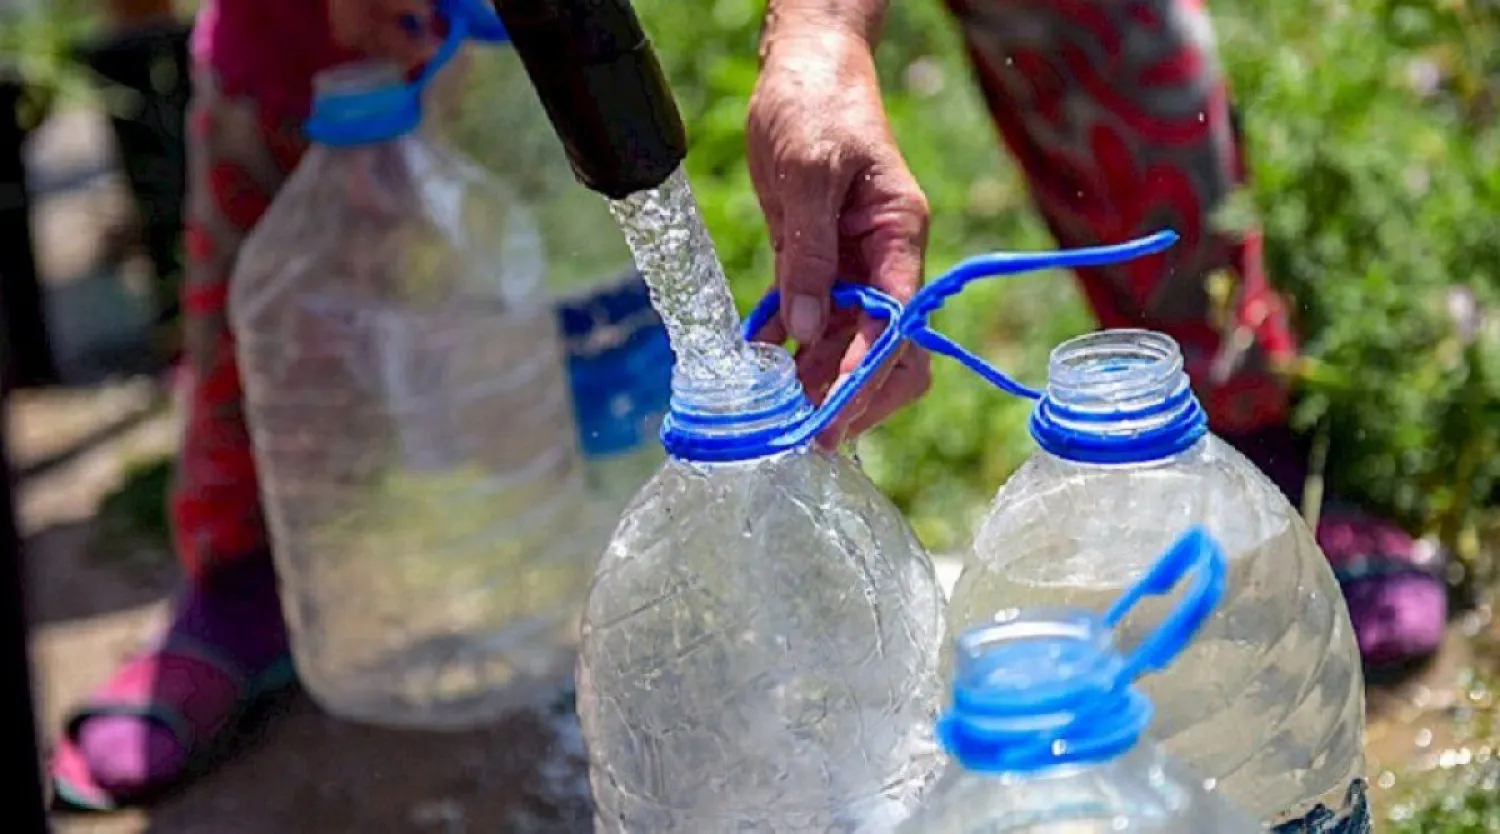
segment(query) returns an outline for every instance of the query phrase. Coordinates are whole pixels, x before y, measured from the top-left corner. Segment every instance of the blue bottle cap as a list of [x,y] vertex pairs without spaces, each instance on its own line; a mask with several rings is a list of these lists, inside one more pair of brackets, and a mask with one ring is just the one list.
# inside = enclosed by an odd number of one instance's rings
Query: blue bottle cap
[[[1166,668],[1187,646],[1225,594],[1227,565],[1223,552],[1203,529],[1194,527],[1181,537],[1147,574],[1120,599],[1103,618],[1078,610],[1037,610],[1006,613],[990,623],[967,630],[956,639],[957,657],[951,709],[939,720],[938,735],[948,752],[967,769],[979,772],[1029,773],[1062,765],[1098,763],[1121,755],[1137,745],[1152,717],[1152,705],[1134,683],[1140,676]],[[1110,634],[1142,598],[1167,594],[1190,574],[1193,581],[1175,610],[1130,654],[1121,654]]]
[[485,0],[439,0],[438,13],[449,23],[447,36],[437,52],[414,82],[407,83],[393,82],[377,88],[345,92],[320,92],[315,95],[312,112],[304,127],[310,141],[329,146],[348,147],[385,142],[410,133],[419,126],[423,117],[423,94],[437,73],[452,60],[464,41],[470,38],[495,43],[507,41],[508,36],[494,8]]

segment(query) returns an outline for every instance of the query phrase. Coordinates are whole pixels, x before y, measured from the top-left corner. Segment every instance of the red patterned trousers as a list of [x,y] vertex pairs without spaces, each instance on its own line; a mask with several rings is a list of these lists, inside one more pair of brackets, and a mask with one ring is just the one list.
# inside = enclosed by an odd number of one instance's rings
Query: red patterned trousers
[[[1200,0],[947,0],[958,21],[993,120],[1031,187],[1032,197],[1055,237],[1065,247],[1115,243],[1165,228],[1178,230],[1183,239],[1165,254],[1114,267],[1081,271],[1079,278],[1090,305],[1103,327],[1143,327],[1168,333],[1182,345],[1188,369],[1216,432],[1239,435],[1285,422],[1288,390],[1271,368],[1297,351],[1285,306],[1264,275],[1259,231],[1216,232],[1212,219],[1247,176],[1243,152],[1229,108],[1226,85],[1214,54],[1211,27]],[[1227,277],[1232,290],[1222,310],[1209,286],[1215,276]]]
[[[1242,154],[1229,111],[1225,84],[1213,55],[1210,27],[1198,0],[947,0],[959,22],[995,123],[1030,184],[1036,204],[1060,243],[1070,246],[1115,242],[1170,226],[1183,240],[1163,256],[1078,276],[1101,325],[1149,327],[1177,338],[1216,431],[1243,433],[1284,421],[1288,395],[1270,367],[1296,351],[1283,304],[1263,276],[1258,232],[1217,233],[1210,219],[1246,176]],[[295,121],[267,121],[253,102],[222,95],[210,73],[199,71],[189,126],[188,267],[184,290],[188,384],[187,422],[171,509],[179,557],[191,577],[244,558],[267,558],[266,538],[226,307],[230,274],[241,244],[305,148]],[[1207,284],[1216,273],[1233,277],[1233,304],[1220,315]]]

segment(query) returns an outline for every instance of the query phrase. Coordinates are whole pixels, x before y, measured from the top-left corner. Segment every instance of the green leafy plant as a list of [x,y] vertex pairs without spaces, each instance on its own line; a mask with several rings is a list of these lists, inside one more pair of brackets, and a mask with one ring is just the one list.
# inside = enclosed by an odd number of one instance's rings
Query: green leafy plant
[[22,84],[28,93],[20,105],[18,120],[23,127],[32,128],[40,123],[55,100],[87,96],[91,94],[88,74],[73,58],[72,49],[94,24],[88,5],[76,0],[59,0],[8,13],[0,12],[0,77],[8,76]]
[[1493,74],[1500,65],[1500,16],[1489,2],[1416,3],[1405,0],[1330,0],[1308,3],[1233,4],[1219,19],[1223,50],[1245,113],[1255,177],[1254,200],[1267,235],[1267,262],[1273,279],[1291,294],[1306,337],[1306,359],[1295,372],[1305,396],[1296,419],[1306,428],[1319,428],[1331,439],[1328,472],[1331,489],[1388,511],[1418,530],[1435,532],[1473,563],[1480,555],[1478,524],[1492,505],[1500,463],[1500,391],[1494,369],[1500,347],[1500,323],[1492,312],[1500,295],[1500,240],[1482,219],[1500,210],[1500,131],[1492,120]]

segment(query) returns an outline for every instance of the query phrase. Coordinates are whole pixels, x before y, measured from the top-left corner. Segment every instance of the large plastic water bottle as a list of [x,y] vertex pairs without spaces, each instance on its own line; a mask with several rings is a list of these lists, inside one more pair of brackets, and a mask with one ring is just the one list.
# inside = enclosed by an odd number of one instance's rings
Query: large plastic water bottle
[[[1040,399],[1030,425],[1040,449],[1002,488],[978,531],[951,600],[948,626],[955,631],[1016,607],[1049,604],[1102,610],[1150,566],[1159,552],[1188,525],[1202,524],[1229,553],[1229,590],[1224,604],[1179,664],[1141,682],[1160,712],[1152,732],[1175,757],[1218,782],[1219,790],[1263,820],[1296,832],[1365,831],[1369,824],[1362,779],[1363,689],[1360,663],[1347,611],[1331,570],[1302,519],[1274,485],[1243,457],[1207,431],[1205,414],[1192,390],[1177,345],[1165,335],[1143,331],[1105,331],[1066,342],[1053,352],[1046,392],[1032,391],[930,329],[926,317],[967,281],[1000,265],[981,258],[928,285],[908,306],[905,328],[915,341],[961,360],[1006,391]],[[1004,272],[1109,264],[1159,250],[1176,238],[1169,233],[1118,247],[1004,257]],[[1166,607],[1146,604],[1119,627],[1118,638],[1127,648],[1161,621]]]
[[[811,442],[857,391],[868,372],[839,390],[818,410],[808,403],[786,350],[761,344],[746,349],[745,363],[724,379],[676,376],[663,438],[672,457],[632,501],[604,555],[585,607],[577,693],[600,832],[887,832],[910,813],[938,763],[930,728],[938,706],[937,662],[942,640],[942,597],[929,558],[898,511],[848,458],[816,449]],[[889,320],[900,307],[877,293],[841,288],[834,298],[844,306],[859,301]],[[892,327],[873,349],[871,365],[887,359],[899,341]],[[747,333],[758,329],[775,308],[767,305],[745,323]]]
[[231,299],[247,408],[296,662],[310,694],[333,713],[382,724],[451,727],[487,721],[508,708],[550,695],[568,677],[575,660],[577,615],[598,546],[579,523],[584,488],[556,322],[542,279],[543,259],[535,223],[513,193],[438,141],[420,133],[422,89],[468,33],[492,38],[502,31],[486,3],[445,2],[451,18],[449,42],[423,76],[410,86],[394,68],[355,64],[318,77],[309,151],[243,249]]
[[[1157,744],[1142,737],[1153,716],[1152,703],[1134,682],[1140,674],[1164,668],[1185,648],[1224,594],[1226,565],[1222,551],[1201,529],[1188,532],[1103,618],[1081,609],[1005,610],[988,623],[972,627],[955,640],[956,663],[951,707],[939,723],[939,735],[951,759],[948,772],[924,801],[924,810],[898,828],[899,834],[1248,834],[1264,830],[1254,818],[1207,789],[1203,779],[1168,757]],[[1128,656],[1115,645],[1111,632],[1129,609],[1146,596],[1166,594],[1190,573],[1196,574],[1172,614]]]

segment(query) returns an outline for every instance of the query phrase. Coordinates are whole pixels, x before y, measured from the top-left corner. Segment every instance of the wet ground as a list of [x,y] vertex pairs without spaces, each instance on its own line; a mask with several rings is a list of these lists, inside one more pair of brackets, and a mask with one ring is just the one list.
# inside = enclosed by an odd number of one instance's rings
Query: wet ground
[[[139,522],[153,515],[178,423],[160,384],[149,377],[110,377],[109,369],[144,346],[148,291],[128,258],[120,264],[102,234],[129,211],[118,179],[109,169],[106,138],[97,120],[74,112],[54,121],[33,162],[38,189],[37,230],[60,358],[74,387],[19,395],[10,414],[11,439],[22,478],[19,498],[33,598],[31,614],[45,742],[50,745],[67,708],[78,702],[159,623],[174,571],[160,533]],[[483,733],[429,734],[375,730],[330,719],[297,695],[275,705],[236,742],[237,756],[185,792],[166,798],[150,811],[102,816],[58,815],[60,834],[197,834],[336,832],[580,832],[589,830],[581,745],[576,726],[565,713],[519,716]],[[1403,682],[1371,689],[1370,772],[1383,805],[1399,809],[1408,789],[1437,776],[1491,766],[1497,756],[1494,694],[1484,673],[1500,635],[1483,609],[1459,619],[1440,658]]]

